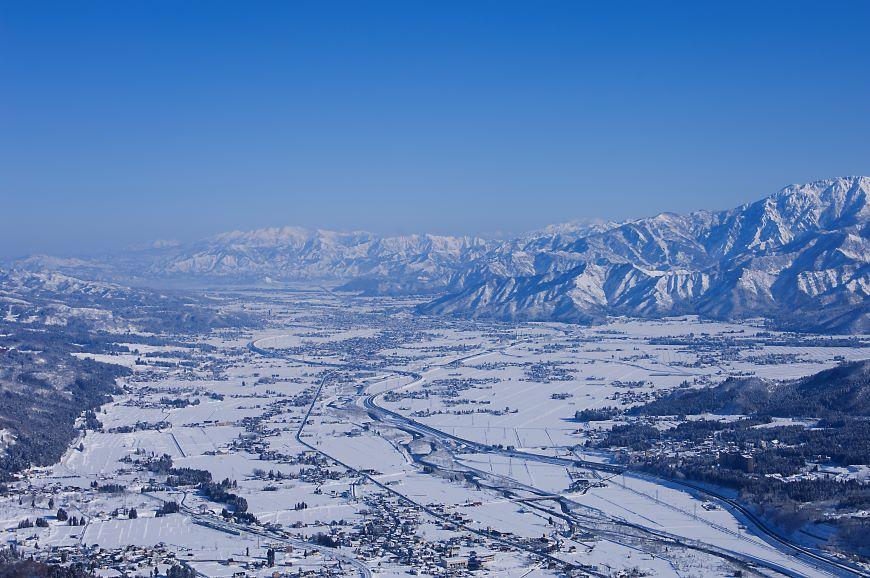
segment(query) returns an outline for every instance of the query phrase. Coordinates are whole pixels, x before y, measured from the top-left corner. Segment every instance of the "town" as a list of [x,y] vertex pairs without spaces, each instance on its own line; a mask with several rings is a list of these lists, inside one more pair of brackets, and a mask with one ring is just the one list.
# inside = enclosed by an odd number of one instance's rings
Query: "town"
[[[261,316],[268,322],[256,331],[228,328],[173,336],[167,345],[119,344],[112,351],[81,356],[130,368],[113,400],[79,418],[80,435],[57,465],[26,469],[4,486],[0,506],[3,540],[20,554],[51,563],[80,564],[101,576],[254,576],[525,575],[529,572],[557,576],[783,575],[788,567],[807,575],[827,575],[831,563],[793,556],[771,544],[729,504],[626,467],[603,440],[621,429],[629,411],[680,389],[705,387],[738,376],[801,377],[868,354],[866,342],[775,333],[760,326],[721,324],[688,318],[650,322],[619,320],[600,327],[502,323],[407,315],[389,298],[349,298],[313,290],[286,295],[248,293],[224,295],[224,308]],[[722,464],[750,471],[753,457],[707,442],[693,451],[721,453]],[[691,448],[662,442],[660,451],[691,455]]]

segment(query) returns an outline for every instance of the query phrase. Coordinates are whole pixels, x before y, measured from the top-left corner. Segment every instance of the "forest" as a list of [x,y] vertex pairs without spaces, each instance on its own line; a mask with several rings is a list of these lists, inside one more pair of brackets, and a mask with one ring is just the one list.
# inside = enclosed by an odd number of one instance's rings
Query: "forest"
[[[833,475],[829,472],[870,464],[870,361],[843,364],[802,379],[778,382],[755,379],[730,379],[717,386],[695,389],[681,388],[647,404],[630,409],[620,417],[612,408],[577,413],[578,421],[598,421],[617,418],[619,423],[590,442],[593,447],[614,451],[630,467],[668,478],[701,482],[736,490],[741,501],[768,515],[776,523],[788,531],[806,531],[807,525],[823,523],[835,527],[835,540],[844,550],[870,557],[870,544],[866,539],[866,522],[848,513],[870,510],[870,486],[865,481]],[[738,417],[733,419],[715,419],[715,415]],[[734,455],[743,456],[742,460],[727,459]],[[668,421],[677,425],[660,427]]]
[[[20,332],[0,338],[0,427],[6,434],[7,442],[0,458],[0,480],[7,480],[11,474],[31,466],[44,466],[57,462],[79,433],[75,421],[86,412],[91,412],[107,400],[116,389],[116,380],[130,373],[128,368],[75,357],[70,353],[81,350],[67,337],[59,336],[63,329],[41,331],[28,332],[23,339]],[[96,414],[90,413],[87,422],[94,423]]]

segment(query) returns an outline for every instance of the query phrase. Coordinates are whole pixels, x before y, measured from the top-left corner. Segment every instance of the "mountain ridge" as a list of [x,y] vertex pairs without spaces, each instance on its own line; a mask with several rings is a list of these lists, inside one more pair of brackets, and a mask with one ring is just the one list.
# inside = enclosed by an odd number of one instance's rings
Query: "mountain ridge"
[[722,320],[764,316],[786,327],[833,332],[869,332],[868,298],[870,291],[870,177],[852,176],[789,185],[762,199],[721,211],[699,210],[684,214],[666,213],[622,222],[578,221],[556,224],[502,241],[470,236],[415,235],[382,236],[362,231],[345,232],[288,227],[226,232],[189,244],[163,243],[90,261],[36,257],[15,263],[26,270],[52,270],[104,280],[135,283],[142,279],[205,279],[215,282],[329,281],[339,283],[341,290],[383,295],[428,294],[432,299],[418,308],[419,313],[517,320],[594,321],[612,315],[655,317],[695,313]]
[[664,213],[649,218],[633,220],[550,249],[543,254],[529,255],[525,262],[532,266],[504,273],[483,267],[453,285],[454,290],[420,307],[422,313],[524,320],[592,321],[611,315],[650,317],[696,313],[719,319],[765,316],[790,327],[827,331],[864,332],[870,330],[867,301],[870,290],[870,249],[867,198],[870,187],[869,177],[847,177],[789,186],[764,199],[719,212],[699,211],[683,215]]

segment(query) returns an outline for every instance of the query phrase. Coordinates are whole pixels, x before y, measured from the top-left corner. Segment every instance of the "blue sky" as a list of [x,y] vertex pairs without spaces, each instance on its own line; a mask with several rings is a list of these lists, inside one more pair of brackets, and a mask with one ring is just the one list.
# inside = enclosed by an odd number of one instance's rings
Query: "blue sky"
[[763,196],[786,184],[839,175],[870,173],[870,46],[866,39],[870,3],[864,2],[364,2],[85,1],[48,3],[37,0],[0,4],[0,257],[38,252],[85,253],[160,238],[192,239],[225,230],[289,224],[382,232],[492,233],[517,231],[574,218],[622,219],[668,211],[725,208]]

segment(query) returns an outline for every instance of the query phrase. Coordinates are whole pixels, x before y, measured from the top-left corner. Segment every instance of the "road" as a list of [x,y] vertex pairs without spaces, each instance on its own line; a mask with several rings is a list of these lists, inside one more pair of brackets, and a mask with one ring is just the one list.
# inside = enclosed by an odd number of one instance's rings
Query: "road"
[[[232,522],[211,514],[204,514],[186,505],[182,502],[180,506],[180,511],[196,522],[208,527],[236,535],[252,535],[301,549],[315,550],[327,557],[356,568],[362,578],[373,578],[370,569],[354,557],[337,549],[318,545],[307,541],[286,536],[264,528]],[[152,493],[143,493],[143,495],[165,504],[168,500]]]
[[757,533],[766,536],[784,548],[799,556],[809,558],[820,569],[831,571],[838,575],[869,576],[866,572],[796,544],[779,534],[740,503],[709,488],[690,482],[663,478],[648,474],[639,474],[619,465],[596,462],[575,458],[564,458],[536,454],[519,450],[500,448],[465,439],[421,423],[377,404],[375,400],[386,392],[367,395],[363,401],[364,408],[390,417],[394,420],[401,422],[407,430],[454,442],[460,446],[478,453],[486,453],[566,467],[578,467],[615,474],[627,474],[661,484],[668,484],[680,486],[738,512],[754,526]]
[[[738,502],[709,488],[691,482],[663,478],[649,474],[630,472],[624,467],[614,464],[594,462],[577,458],[566,458],[536,454],[519,450],[496,447],[465,439],[422,423],[379,405],[376,400],[387,392],[383,391],[362,397],[361,405],[374,416],[386,417],[398,424],[405,430],[456,444],[458,449],[479,453],[486,453],[566,467],[577,467],[614,474],[627,474],[659,484],[680,486],[696,495],[701,495],[733,512],[739,513],[747,523],[747,527],[757,535],[764,537],[783,552],[796,557],[820,570],[839,576],[857,576],[870,577],[870,573],[795,543],[779,533]],[[414,384],[423,378],[420,372],[375,368],[362,364],[322,362],[284,356],[277,351],[261,349],[250,341],[247,348],[256,353],[271,357],[278,357],[311,365],[344,369],[381,372],[413,378]],[[297,433],[299,442],[350,469],[356,471],[350,466],[328,455],[301,439],[300,435],[323,388],[325,381],[321,381],[315,397]],[[509,349],[520,343],[516,342],[456,359],[451,359],[449,363],[466,360]],[[802,575],[772,563],[750,558],[753,562],[761,564],[788,575],[798,577]],[[641,526],[635,526],[639,529],[673,540],[685,539]],[[368,476],[362,474],[376,484],[388,491],[409,501],[406,497]],[[736,557],[747,557],[743,553],[731,552]],[[396,389],[406,388],[411,384],[405,384]]]
[[[547,553],[531,548],[524,543],[507,538],[499,537],[466,525],[430,508],[426,505],[410,498],[381,482],[374,477],[327,453],[302,439],[302,434],[310,418],[312,412],[321,395],[324,385],[333,374],[329,373],[322,377],[312,400],[296,433],[296,440],[305,447],[340,465],[394,496],[420,510],[432,517],[446,523],[495,542],[510,546],[557,565],[568,570],[575,569],[575,566]],[[606,575],[593,571],[583,569],[588,575],[600,578],[607,578]]]

